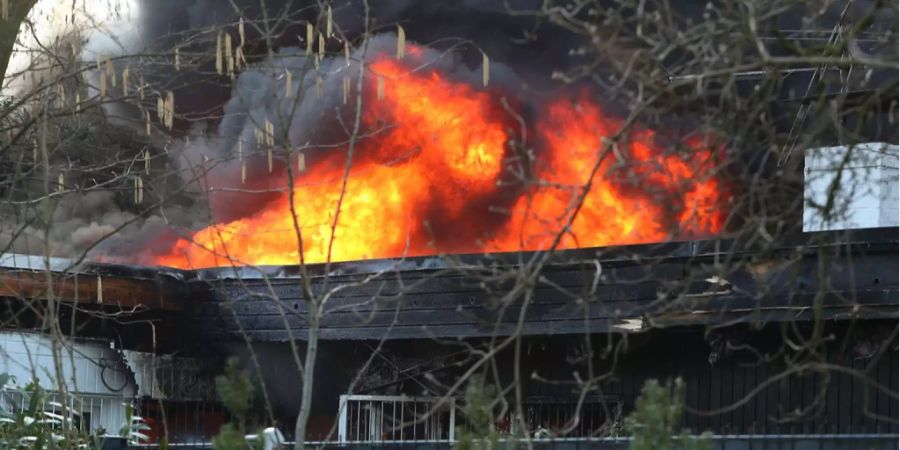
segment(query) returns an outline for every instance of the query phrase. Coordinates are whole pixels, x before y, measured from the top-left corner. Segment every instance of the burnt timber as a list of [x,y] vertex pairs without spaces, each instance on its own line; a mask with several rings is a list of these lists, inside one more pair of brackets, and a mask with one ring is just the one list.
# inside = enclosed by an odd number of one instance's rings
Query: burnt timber
[[[628,349],[616,358],[591,357],[598,370],[614,370],[616,375],[603,383],[601,403],[620,413],[603,419],[615,423],[634,408],[644,379],[684,378],[688,405],[698,411],[725,411],[720,414],[688,412],[682,424],[694,432],[711,431],[719,435],[750,434],[810,436],[823,433],[860,439],[861,433],[876,433],[879,439],[896,434],[898,365],[895,330],[898,313],[898,228],[810,233],[757,247],[741,245],[737,240],[716,240],[559,251],[541,271],[529,304],[516,297],[500,302],[512,283],[498,276],[539,254],[469,255],[451,259],[419,258],[341,263],[307,268],[314,293],[331,292],[321,326],[321,355],[310,437],[328,440],[341,396],[370,353],[373,340],[388,339],[381,353],[412,366],[398,368],[388,363],[365,374],[380,382],[358,387],[357,393],[420,395],[432,376],[448,386],[472,361],[454,357],[454,347],[434,343],[465,338],[468,345],[480,346],[491,337],[512,335],[521,316],[524,353],[522,372],[540,375],[522,381],[526,402],[565,404],[577,396],[569,385],[541,380],[567,380],[574,371],[583,371],[586,334],[596,350],[627,339]],[[80,335],[115,337],[126,347],[144,345],[149,350],[219,357],[230,355],[249,338],[270,356],[263,376],[268,386],[284,386],[285,377],[293,377],[287,341],[306,339],[308,307],[301,294],[301,270],[296,267],[225,268],[185,271],[85,263],[51,271],[58,306],[99,310],[139,309],[147,320],[81,328]],[[39,283],[49,273],[39,267],[8,266],[0,270],[5,286],[0,294],[4,301],[47,300]],[[822,361],[788,363],[780,356],[787,328],[808,335],[819,317],[829,340],[821,348]],[[293,423],[298,392],[279,388],[268,395],[279,400],[273,410],[280,423]],[[504,377],[514,365],[509,351],[496,355]],[[791,371],[802,365],[831,367],[833,371]],[[97,295],[97,278],[101,279],[103,295]],[[154,335],[144,323],[154,321]],[[861,377],[848,374],[852,370],[867,374]],[[160,347],[148,347],[157,338]]]
[[[440,265],[430,258],[416,258],[403,261],[376,261],[334,264],[326,277],[321,266],[310,266],[312,291],[319,296],[326,288],[332,291],[321,322],[320,339],[329,340],[429,339],[510,335],[518,330],[520,313],[522,335],[557,335],[644,331],[651,328],[697,325],[756,324],[791,321],[862,319],[895,319],[898,315],[898,239],[896,227],[837,233],[815,233],[768,248],[764,253],[739,247],[730,241],[697,241],[560,252],[542,271],[531,301],[526,304],[519,298],[500,302],[512,283],[489,279],[516,264],[517,255],[501,255],[462,257],[453,265]],[[243,333],[254,341],[283,341],[306,338],[308,309],[296,267],[252,270],[245,268],[200,271],[191,283],[210,287],[207,295],[199,297],[188,307],[204,335],[218,339],[238,339]],[[716,273],[717,262],[729,267],[736,258],[742,261],[737,270],[724,274]]]
[[181,337],[171,331],[180,329],[188,319],[184,307],[191,298],[185,279],[189,274],[174,270],[159,268],[135,267],[79,262],[62,258],[51,258],[46,261],[40,256],[7,254],[0,257],[0,328],[11,329],[46,331],[48,327],[46,320],[50,307],[55,310],[58,322],[74,337],[103,338],[114,339],[126,348],[150,351],[175,351],[181,347]]
[[[50,298],[69,304],[87,306],[103,306],[130,309],[147,309],[157,311],[178,311],[182,309],[182,303],[176,300],[174,292],[166,287],[168,283],[156,276],[148,277],[141,276],[132,271],[126,274],[119,273],[107,274],[102,271],[94,271],[90,273],[43,271],[13,269],[0,272],[0,297],[5,298],[46,300]],[[47,287],[52,285],[52,291]]]
[[[324,308],[320,337],[325,340],[424,339],[510,335],[517,330],[520,313],[522,335],[567,335],[588,333],[635,332],[677,326],[808,321],[819,315],[826,320],[898,318],[898,231],[896,227],[845,232],[808,233],[769,247],[763,252],[723,239],[560,251],[542,269],[530,301],[524,305],[521,298],[503,299],[513,283],[498,275],[537,254],[466,255],[454,258],[451,264],[438,257],[334,263],[326,276],[324,264],[307,266],[313,293],[319,296],[326,288],[332,293]],[[258,341],[283,341],[306,338],[308,306],[302,292],[300,270],[296,267],[223,268],[189,271],[86,263],[61,270],[47,271],[32,267],[0,267],[0,299],[47,300],[47,274],[53,279],[54,297],[61,304],[140,311],[181,316],[196,324],[199,335],[215,340],[236,340],[244,334]],[[717,272],[718,265],[738,268],[724,274]]]

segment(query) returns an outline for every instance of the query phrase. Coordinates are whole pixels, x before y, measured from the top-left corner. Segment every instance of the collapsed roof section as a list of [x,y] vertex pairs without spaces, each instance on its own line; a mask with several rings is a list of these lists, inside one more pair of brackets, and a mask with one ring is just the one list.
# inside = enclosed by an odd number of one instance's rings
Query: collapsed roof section
[[[46,300],[51,295],[61,303],[99,310],[143,311],[190,321],[193,333],[216,340],[238,340],[243,333],[256,340],[281,341],[307,338],[309,308],[302,273],[308,277],[309,292],[323,304],[320,337],[327,340],[424,339],[442,337],[482,337],[513,334],[542,335],[620,332],[629,333],[660,327],[825,319],[896,318],[898,301],[898,228],[889,228],[809,233],[755,247],[728,240],[695,241],[561,251],[553,254],[536,270],[541,253],[521,253],[472,255],[442,259],[434,257],[337,263],[329,265],[223,268],[193,271],[87,264],[61,271],[36,270],[34,265],[7,262],[0,272],[0,298]],[[54,289],[47,291],[48,273]]]
[[[811,233],[760,249],[739,248],[735,242],[722,240],[560,251],[533,277],[534,287],[525,295],[525,281],[539,254],[506,254],[463,257],[439,265],[428,259],[335,264],[327,275],[322,266],[310,267],[310,293],[323,304],[319,338],[328,340],[357,339],[361,340],[483,337],[521,333],[525,335],[637,332],[658,327],[811,320],[817,317],[830,319],[897,318],[898,297],[897,228]],[[205,279],[193,281],[210,287],[209,296],[190,304],[190,313],[206,336],[232,340],[245,334],[256,340],[288,341],[308,336],[309,303],[299,276],[284,268],[253,278],[228,269],[205,272]]]

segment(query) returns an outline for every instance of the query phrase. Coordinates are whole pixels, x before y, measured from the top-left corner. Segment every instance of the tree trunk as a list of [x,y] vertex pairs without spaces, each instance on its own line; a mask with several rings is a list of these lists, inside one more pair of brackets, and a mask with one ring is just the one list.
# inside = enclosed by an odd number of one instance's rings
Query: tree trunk
[[36,2],[36,0],[7,0],[9,3],[8,7],[9,17],[4,20],[0,17],[0,71],[3,81],[6,81],[6,71],[9,63],[19,30],[21,25]]
[[295,441],[294,450],[301,450],[305,448],[306,433],[306,429],[311,408],[312,389],[314,384],[314,379],[313,375],[315,370],[318,343],[319,327],[319,307],[318,300],[314,300],[309,303],[309,318],[310,320],[306,354],[303,373],[303,379],[301,405],[295,425]]

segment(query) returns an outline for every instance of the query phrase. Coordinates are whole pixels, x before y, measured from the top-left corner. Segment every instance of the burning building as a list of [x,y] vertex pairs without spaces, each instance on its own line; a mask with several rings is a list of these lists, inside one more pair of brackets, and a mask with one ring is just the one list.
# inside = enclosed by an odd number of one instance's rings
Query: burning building
[[[121,400],[134,399],[152,427],[151,440],[166,435],[178,442],[207,442],[228,417],[213,393],[212,377],[221,370],[221,360],[210,355],[238,355],[264,387],[271,419],[290,437],[304,377],[294,364],[309,340],[311,306],[299,281],[306,280],[314,293],[331,292],[319,313],[317,377],[307,435],[310,442],[403,444],[408,441],[452,442],[465,421],[460,380],[474,367],[494,365],[499,384],[521,374],[523,419],[532,438],[573,439],[594,445],[622,445],[621,420],[633,410],[644,379],[683,379],[688,409],[682,425],[696,431],[711,430],[721,443],[754,440],[777,446],[806,442],[886,446],[896,438],[896,402],[877,386],[896,386],[897,361],[892,334],[897,306],[897,230],[888,228],[855,232],[819,232],[794,241],[785,242],[766,258],[745,250],[754,262],[721,278],[710,263],[731,253],[720,241],[698,240],[672,244],[563,251],[546,263],[531,298],[502,298],[515,289],[513,280],[488,277],[519,266],[517,254],[470,255],[450,263],[427,257],[340,263],[308,266],[304,276],[297,266],[244,267],[162,272],[105,265],[86,265],[59,278],[59,286],[84,286],[80,291],[61,289],[61,321],[79,324],[81,336],[117,336],[111,356],[99,358],[104,373],[92,374],[90,364],[78,373],[82,384],[101,378],[106,385],[133,386]],[[785,333],[815,333],[818,326],[829,342],[822,347],[821,359],[803,360],[796,354],[780,354]],[[46,292],[29,285],[30,269],[20,265],[4,269],[5,299],[41,298]],[[101,421],[100,400],[121,394],[82,394],[76,405],[94,405]],[[515,411],[513,405],[496,417],[498,430],[510,433]],[[600,375],[597,388],[586,393],[577,378]],[[19,327],[30,328],[42,312],[19,315]],[[128,324],[113,319],[133,305],[141,305]],[[73,342],[79,356],[89,358],[83,343]],[[821,258],[829,258],[827,273],[821,274]],[[17,300],[7,300],[6,309],[15,312]],[[520,345],[519,363],[513,343]]]
[[[647,84],[615,79],[621,60],[590,64],[574,24],[513,46],[509,31],[529,21],[496,6],[468,5],[460,12],[437,6],[395,5],[377,13],[354,3],[283,11],[287,26],[265,35],[263,14],[249,6],[233,17],[219,6],[198,1],[186,10],[191,27],[216,27],[172,52],[173,73],[146,72],[137,103],[117,98],[100,106],[109,117],[135,118],[146,148],[128,163],[128,213],[109,206],[118,193],[74,192],[63,231],[42,235],[48,248],[72,250],[72,259],[3,254],[0,291],[8,327],[69,337],[74,353],[44,335],[5,335],[2,372],[11,372],[24,353],[12,341],[48,349],[36,365],[64,372],[42,380],[61,394],[82,380],[101,381],[70,404],[87,426],[108,428],[131,402],[147,421],[149,442],[207,443],[233,416],[216,397],[214,379],[232,356],[254,385],[253,425],[279,428],[292,440],[301,422],[305,440],[330,446],[373,445],[448,447],[477,425],[467,410],[471,379],[492,396],[489,428],[505,439],[534,440],[539,445],[626,446],[625,418],[634,412],[646,379],[683,380],[684,413],[679,425],[696,434],[711,430],[718,447],[795,445],[893,448],[897,435],[897,141],[890,85],[895,69],[860,74],[840,68],[787,69],[773,89],[766,71],[744,71],[693,90],[698,74],[680,73],[654,79],[658,101],[643,103]],[[874,117],[850,114],[840,120],[864,122],[853,139],[821,133],[807,142],[795,133],[821,97],[848,109],[875,102]],[[732,94],[742,102],[767,89],[767,99],[751,104],[779,138],[740,123],[751,112],[729,109],[731,124],[701,119]],[[151,35],[159,15],[171,28],[176,7],[163,2],[159,10],[141,12]],[[105,91],[119,67],[108,59],[90,70]],[[823,96],[797,95],[797,88],[815,84]],[[570,72],[586,67],[594,77],[569,81]],[[630,40],[620,54],[635,58],[641,46]],[[24,394],[11,390],[5,401],[12,410]],[[461,26],[475,16],[497,27]],[[778,151],[757,148],[756,142],[783,144]],[[684,14],[703,16],[686,2]],[[215,47],[214,56],[193,46]],[[555,70],[537,70],[539,60]]]
[[[138,262],[184,268],[311,263],[394,257],[586,247],[711,236],[722,229],[732,194],[714,170],[725,157],[716,136],[668,135],[637,127],[622,135],[624,120],[604,111],[587,88],[523,98],[524,94],[506,86],[475,87],[470,73],[460,61],[411,43],[405,45],[406,56],[400,61],[395,57],[396,37],[382,36],[367,43],[367,47],[320,63],[327,78],[305,83],[287,74],[303,71],[310,61],[297,50],[285,50],[261,69],[238,75],[236,96],[225,107],[238,109],[220,125],[217,136],[197,139],[186,151],[222,152],[232,158],[208,175],[213,214],[222,220],[179,239],[169,248],[138,256]],[[341,123],[352,124],[357,94],[362,107],[358,136],[348,139],[337,132]],[[607,139],[622,142],[598,154]],[[243,204],[238,218],[231,211],[234,202]],[[264,192],[235,194],[234,190],[255,190]],[[559,242],[553,239],[567,228]]]

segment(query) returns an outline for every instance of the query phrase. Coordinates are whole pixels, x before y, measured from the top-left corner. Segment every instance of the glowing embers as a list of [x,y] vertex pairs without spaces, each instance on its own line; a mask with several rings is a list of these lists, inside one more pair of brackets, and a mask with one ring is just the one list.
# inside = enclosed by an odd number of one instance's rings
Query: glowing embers
[[[681,151],[659,148],[651,131],[633,132],[613,146],[604,139],[615,136],[622,124],[588,101],[562,98],[541,106],[529,130],[532,159],[509,145],[518,124],[489,91],[478,90],[466,83],[450,81],[436,71],[414,71],[388,55],[373,62],[364,90],[362,123],[365,137],[357,141],[349,176],[344,184],[347,150],[321,153],[293,183],[293,206],[287,192],[252,215],[230,222],[211,225],[178,242],[168,254],[155,260],[158,264],[182,267],[204,267],[237,264],[295,264],[308,263],[449,253],[546,249],[565,228],[557,247],[568,248],[663,241],[671,238],[714,234],[721,229],[726,196],[714,176],[714,152],[697,142],[688,143]],[[513,174],[526,174],[528,181]]]

